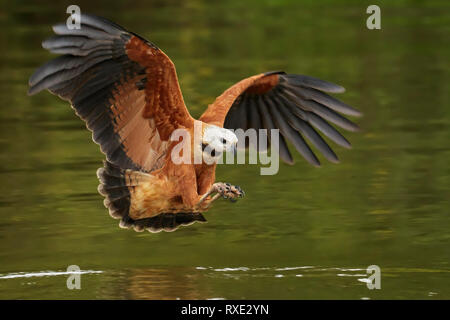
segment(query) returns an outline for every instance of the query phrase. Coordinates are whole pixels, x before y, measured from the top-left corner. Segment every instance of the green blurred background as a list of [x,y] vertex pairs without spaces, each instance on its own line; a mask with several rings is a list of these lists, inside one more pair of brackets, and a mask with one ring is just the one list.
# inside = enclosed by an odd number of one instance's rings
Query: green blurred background
[[[37,67],[53,56],[40,47],[41,41],[52,34],[50,26],[67,18],[66,9],[74,1],[1,1],[0,9],[0,175],[0,299],[96,298],[170,299],[240,298],[289,299],[450,299],[450,239],[449,235],[450,155],[449,51],[450,5],[449,1],[278,1],[274,0],[232,1],[76,1],[82,11],[104,16],[154,42],[170,56],[176,65],[185,101],[194,116],[199,116],[207,105],[227,87],[247,76],[270,70],[277,70],[310,75],[341,84],[348,90],[338,98],[363,111],[365,116],[357,121],[364,130],[360,133],[345,134],[355,147],[351,151],[335,146],[341,164],[326,163],[319,169],[313,168],[297,155],[295,166],[282,165],[277,176],[260,176],[258,166],[219,166],[217,179],[242,186],[248,196],[234,205],[220,200],[206,216],[210,223],[194,225],[171,233],[150,234],[119,229],[117,221],[110,218],[97,191],[96,169],[101,166],[103,156],[82,123],[66,103],[45,92],[31,98],[26,95],[28,78]],[[50,271],[64,271],[71,264],[102,273],[89,273],[81,276],[81,290],[67,290],[66,275],[41,274]],[[381,290],[369,290],[361,280],[367,278],[366,267],[373,264],[381,267]],[[381,6],[382,30],[368,30],[366,8],[370,3]]]

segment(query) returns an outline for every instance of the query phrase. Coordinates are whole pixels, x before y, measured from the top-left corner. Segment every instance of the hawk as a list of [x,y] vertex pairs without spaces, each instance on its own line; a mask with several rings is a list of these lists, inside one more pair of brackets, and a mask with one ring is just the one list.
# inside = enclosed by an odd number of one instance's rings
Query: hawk
[[200,125],[201,137],[197,142],[191,142],[193,151],[205,152],[209,147],[216,156],[233,148],[239,140],[231,129],[268,129],[269,134],[257,137],[266,142],[272,140],[271,129],[279,129],[279,155],[284,162],[292,165],[293,159],[286,142],[292,143],[296,150],[312,165],[319,166],[320,162],[307,143],[306,139],[331,162],[338,162],[338,158],[319,132],[341,147],[350,148],[350,143],[331,124],[350,131],[356,131],[360,128],[342,115],[361,116],[359,111],[325,93],[340,93],[346,90],[341,86],[304,75],[288,74],[281,71],[261,73],[242,80],[225,91],[210,105],[197,121],[191,116],[183,100],[174,64],[166,54],[153,43],[108,20],[93,15],[81,14],[81,29],[70,29],[63,23],[52,26],[56,35],[42,42],[43,48],[60,55],[37,69],[29,80],[29,96],[45,89],[67,101],[92,133],[93,140],[107,157],[103,167],[96,172],[100,181],[98,192],[105,197],[104,203],[112,217],[120,220],[120,226],[138,231],[172,231],[183,225],[206,221],[203,214],[215,200],[221,197],[235,200],[245,194],[240,188],[227,183],[215,182],[216,163],[173,163],[171,153],[178,142],[170,139],[175,130],[182,129],[194,135],[194,125]]

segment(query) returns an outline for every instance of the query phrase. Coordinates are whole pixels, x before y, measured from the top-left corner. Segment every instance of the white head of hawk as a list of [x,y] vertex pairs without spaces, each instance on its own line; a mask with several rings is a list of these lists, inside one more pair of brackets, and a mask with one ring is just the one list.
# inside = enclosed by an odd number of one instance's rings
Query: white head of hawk
[[220,127],[213,125],[209,125],[204,128],[201,146],[204,159],[208,162],[208,160],[217,160],[223,152],[228,152],[234,149],[238,141],[237,137],[231,130]]

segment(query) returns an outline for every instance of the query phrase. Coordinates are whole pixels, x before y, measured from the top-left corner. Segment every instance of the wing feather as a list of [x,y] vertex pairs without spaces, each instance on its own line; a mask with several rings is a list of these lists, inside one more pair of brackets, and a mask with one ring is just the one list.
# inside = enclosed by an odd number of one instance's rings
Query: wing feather
[[267,128],[265,128],[263,122],[262,117],[262,113],[260,105],[261,101],[261,97],[259,96],[255,96],[252,100],[252,108],[254,111],[254,116],[255,118],[253,127],[258,130],[259,130],[258,135],[258,147],[261,152],[266,152],[269,144],[268,143]]
[[359,131],[359,126],[342,115],[361,116],[361,112],[325,93],[340,93],[346,90],[342,87],[332,83],[308,76],[291,74],[276,71],[250,77],[241,81],[225,91],[205,112],[200,119],[207,122],[233,129],[241,128],[245,130],[249,128],[258,129],[274,129],[280,129],[280,157],[287,163],[293,163],[292,157],[286,144],[285,139],[291,142],[299,153],[310,163],[316,166],[321,164],[307,143],[306,139],[328,160],[335,163],[339,162],[338,157],[321,134],[328,138],[335,143],[346,148],[352,147],[348,141],[333,125],[349,131]]
[[271,105],[271,113],[277,126],[280,130],[281,134],[287,139],[292,142],[297,151],[311,164],[315,166],[320,166],[320,162],[306,143],[302,136],[289,125],[287,118],[285,114],[283,114],[284,108],[276,105],[276,101],[274,101],[273,97],[269,96],[268,100]]
[[174,65],[168,56],[152,43],[108,20],[91,15],[81,14],[81,29],[68,29],[66,24],[57,24],[53,28],[56,35],[42,42],[43,47],[51,52],[63,55],[52,60],[36,70],[29,80],[29,94],[34,94],[45,89],[65,100],[70,101],[77,115],[84,120],[88,129],[92,131],[94,141],[99,144],[102,151],[110,162],[120,167],[137,170],[150,171],[157,169],[162,165],[161,159],[167,151],[169,138],[172,131],[180,127],[188,128],[193,125],[193,120],[184,103]]
[[339,162],[337,156],[321,136],[306,122],[300,118],[295,115],[291,110],[296,107],[289,104],[284,104],[281,100],[275,97],[274,100],[276,100],[279,107],[282,111],[285,117],[292,128],[299,132],[309,141],[330,161],[335,163]]
[[[261,101],[260,105],[261,109],[261,116],[264,126],[268,131],[268,137],[271,142],[272,139],[271,134],[271,130],[276,128],[272,117],[268,109],[267,103],[267,97],[260,97]],[[293,159],[291,154],[283,137],[284,136],[279,136],[279,154],[283,161],[289,164],[293,164]]]

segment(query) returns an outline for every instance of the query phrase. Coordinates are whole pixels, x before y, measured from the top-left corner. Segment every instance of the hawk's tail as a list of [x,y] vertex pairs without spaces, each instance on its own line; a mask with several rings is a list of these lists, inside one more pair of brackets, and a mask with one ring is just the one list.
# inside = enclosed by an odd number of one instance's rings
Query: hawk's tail
[[154,217],[135,220],[130,217],[129,214],[132,198],[132,194],[136,188],[140,183],[148,181],[152,178],[149,174],[128,169],[122,169],[105,160],[104,167],[97,170],[97,175],[100,181],[98,189],[99,193],[105,197],[104,203],[105,207],[109,209],[109,214],[116,219],[120,219],[120,226],[123,228],[129,228],[133,227],[135,231],[143,231],[146,229],[151,232],[168,231],[173,231],[182,225],[188,225],[198,221],[207,221],[201,213],[163,213]]
[[139,175],[146,175],[137,171],[122,169],[105,160],[104,162],[104,167],[97,170],[97,176],[100,181],[98,188],[99,193],[105,197],[104,204],[107,209],[108,207],[111,217],[118,219],[122,219],[128,216],[131,202],[131,194],[136,186],[140,183]]

